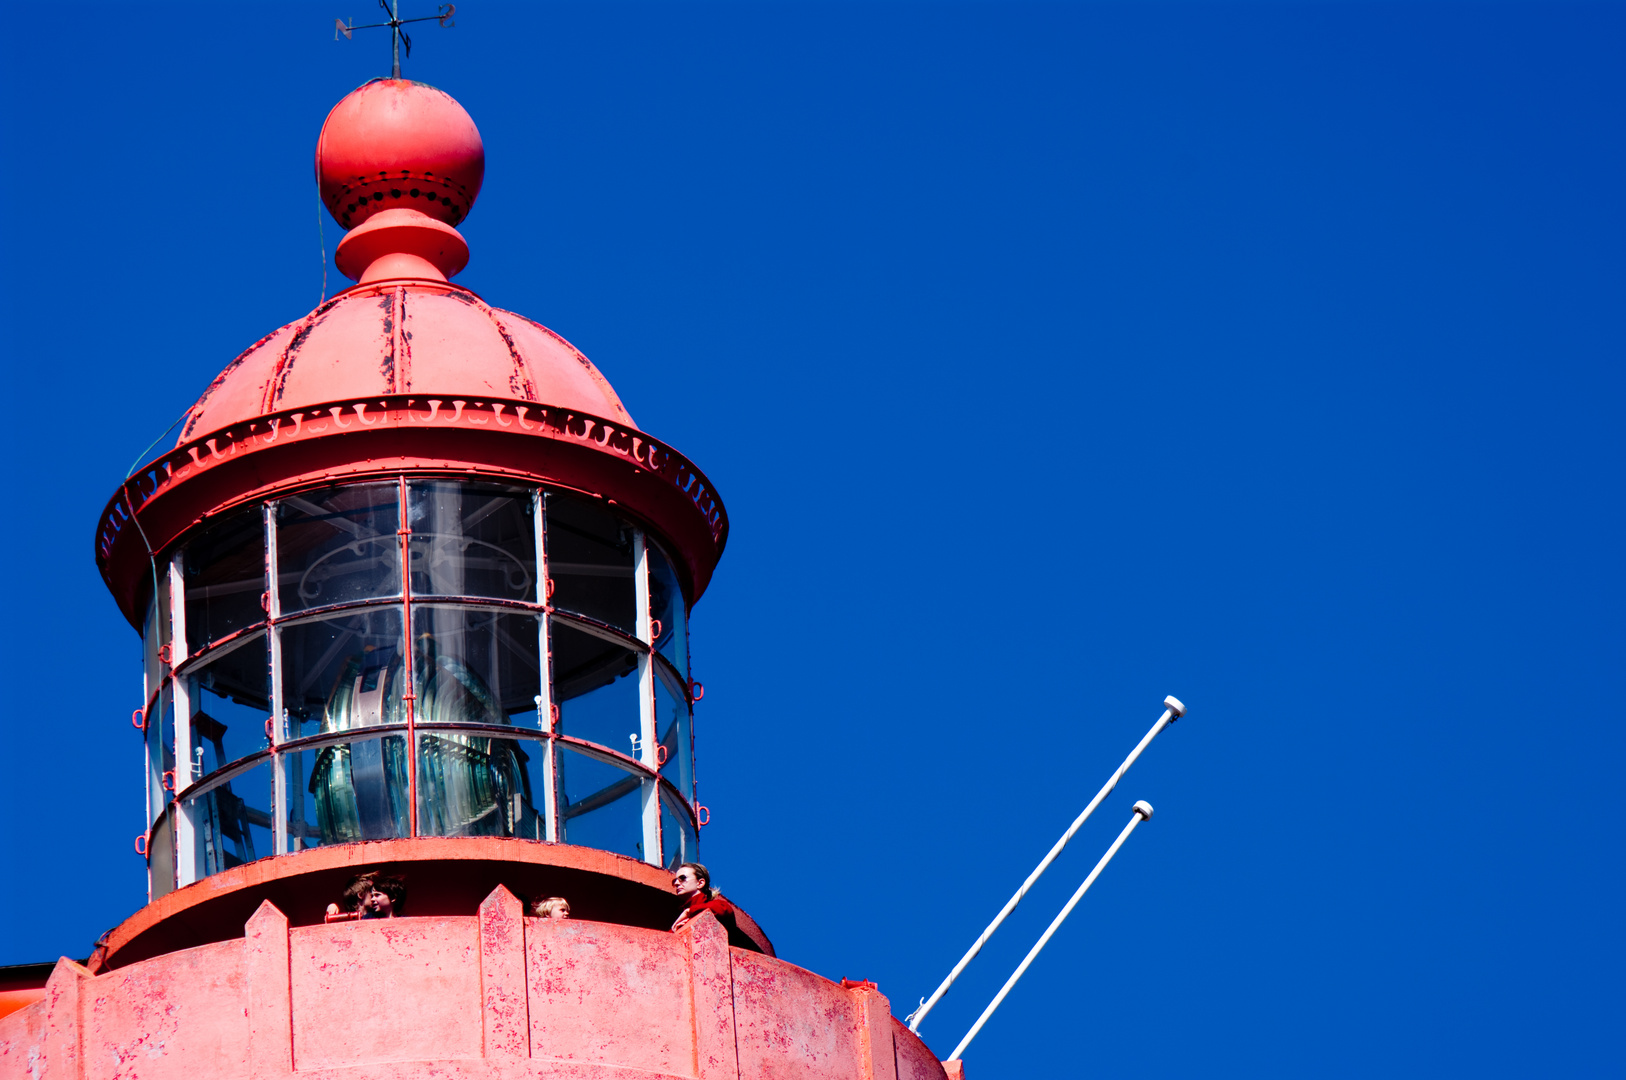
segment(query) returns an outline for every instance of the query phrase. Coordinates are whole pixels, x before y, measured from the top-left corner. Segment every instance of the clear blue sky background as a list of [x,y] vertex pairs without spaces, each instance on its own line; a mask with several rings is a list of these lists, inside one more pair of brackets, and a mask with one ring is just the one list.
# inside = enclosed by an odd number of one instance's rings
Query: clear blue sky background
[[[601,366],[639,421],[710,472],[732,515],[731,547],[694,620],[701,797],[715,811],[702,854],[790,960],[826,975],[875,978],[900,1017],[927,993],[1175,693],[1192,713],[1160,740],[922,1030],[945,1055],[1142,798],[1157,808],[968,1054],[970,1076],[1619,1076],[1626,1067],[1622,524],[1626,14],[1619,5],[514,4],[467,0],[452,31],[420,26],[407,74],[453,92],[481,126],[490,162],[463,283],[566,334]],[[4,643],[9,678],[0,721],[0,963],[74,956],[141,903],[138,641],[103,590],[91,559],[94,519],[131,461],[244,346],[317,305],[323,278],[311,149],[328,107],[388,63],[380,32],[335,44],[331,20],[376,14],[353,3],[5,6],[0,19],[6,453]]]

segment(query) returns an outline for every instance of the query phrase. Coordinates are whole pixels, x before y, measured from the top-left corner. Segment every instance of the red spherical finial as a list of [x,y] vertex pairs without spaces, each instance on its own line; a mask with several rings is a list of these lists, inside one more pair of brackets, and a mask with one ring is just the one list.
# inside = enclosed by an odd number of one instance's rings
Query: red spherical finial
[[[339,270],[354,278],[371,281],[387,276],[452,276],[467,263],[467,246],[453,228],[466,217],[480,191],[484,170],[484,148],[479,132],[467,112],[451,96],[426,84],[398,79],[374,79],[348,95],[333,108],[322,128],[316,152],[316,171],[322,200],[339,225],[351,230],[334,255]],[[432,270],[410,265],[413,258],[425,262]]]
[[472,119],[456,100],[435,87],[407,80],[373,79],[345,97],[330,112],[318,140],[316,166],[321,195],[332,216],[345,228],[354,228],[381,210],[410,206],[450,225],[457,225],[467,214],[480,190],[485,162],[482,139]]

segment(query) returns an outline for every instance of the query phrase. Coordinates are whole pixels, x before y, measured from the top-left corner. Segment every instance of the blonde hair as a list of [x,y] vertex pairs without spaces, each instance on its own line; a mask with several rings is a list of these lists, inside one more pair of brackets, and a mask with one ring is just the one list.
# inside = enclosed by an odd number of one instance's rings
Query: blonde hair
[[569,916],[570,906],[567,900],[561,897],[550,897],[545,899],[539,899],[533,902],[532,909],[534,915],[543,918],[561,918]]

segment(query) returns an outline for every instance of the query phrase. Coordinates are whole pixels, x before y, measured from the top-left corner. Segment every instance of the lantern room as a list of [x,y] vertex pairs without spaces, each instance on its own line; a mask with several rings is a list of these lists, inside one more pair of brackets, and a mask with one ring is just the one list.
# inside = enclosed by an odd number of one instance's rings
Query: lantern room
[[348,232],[334,259],[358,284],[252,346],[224,370],[190,411],[176,448],[131,475],[109,502],[96,537],[101,573],[145,643],[144,703],[132,718],[145,740],[147,832],[136,842],[148,859],[152,898],[256,859],[354,842],[419,837],[496,837],[594,847],[662,867],[696,859],[705,810],[696,804],[688,618],[727,542],[727,518],[708,480],[678,452],[639,430],[602,373],[559,335],[449,282],[469,257],[455,226],[471,209],[485,170],[479,134],[462,106],[431,86],[394,79],[368,82],[333,109],[318,141],[317,176],[325,204]]
[[597,847],[669,866],[696,857],[684,596],[673,563],[658,538],[597,502],[567,491],[471,479],[402,475],[392,480],[332,484],[234,508],[189,534],[166,561],[145,621],[150,696],[144,709],[153,893],[262,857],[336,843],[416,836],[501,836]]

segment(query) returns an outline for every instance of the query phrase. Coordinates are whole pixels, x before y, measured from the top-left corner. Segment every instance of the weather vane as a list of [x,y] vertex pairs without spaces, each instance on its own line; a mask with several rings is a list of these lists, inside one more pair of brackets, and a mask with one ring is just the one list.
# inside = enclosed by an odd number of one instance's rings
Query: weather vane
[[406,19],[401,19],[399,15],[399,0],[379,0],[380,6],[389,17],[387,22],[357,26],[352,23],[348,25],[341,19],[335,19],[335,42],[341,33],[349,41],[354,30],[387,27],[392,30],[392,78],[399,79],[401,75],[401,47],[404,42],[406,55],[410,58],[411,44],[410,36],[402,29],[404,24],[434,20],[444,27],[456,26],[451,20],[455,12],[455,5],[450,3],[440,3],[438,15]]

